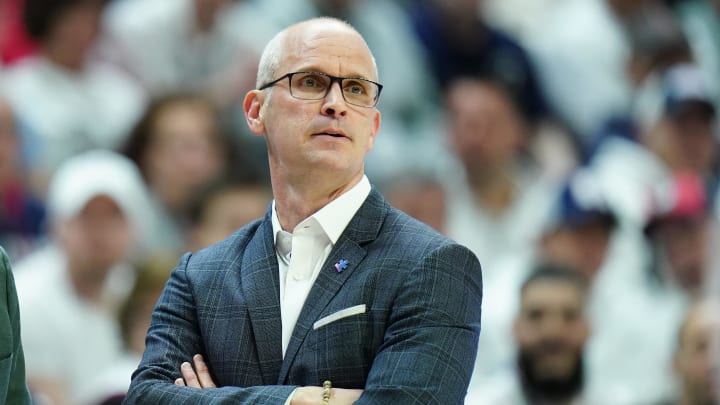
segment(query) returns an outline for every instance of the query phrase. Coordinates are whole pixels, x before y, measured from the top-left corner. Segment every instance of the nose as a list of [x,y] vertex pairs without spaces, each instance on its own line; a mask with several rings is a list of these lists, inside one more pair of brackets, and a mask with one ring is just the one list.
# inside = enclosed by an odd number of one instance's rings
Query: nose
[[347,105],[342,94],[342,90],[339,83],[332,83],[328,93],[323,100],[323,103],[321,111],[322,114],[330,116],[334,118],[343,117],[347,115]]

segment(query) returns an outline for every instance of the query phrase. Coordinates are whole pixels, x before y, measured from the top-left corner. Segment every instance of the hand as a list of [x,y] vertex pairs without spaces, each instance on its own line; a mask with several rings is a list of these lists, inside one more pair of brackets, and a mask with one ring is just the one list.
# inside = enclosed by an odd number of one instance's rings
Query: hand
[[206,364],[203,358],[200,354],[196,354],[193,358],[193,366],[188,362],[182,363],[180,369],[183,377],[175,380],[175,385],[180,386],[186,386],[196,388],[215,388],[216,386],[211,377]]
[[[307,386],[309,387],[300,387],[296,389],[291,402],[290,405],[322,405],[323,401],[323,393],[324,389],[321,387]],[[331,390],[330,405],[349,405],[354,403],[361,395],[364,390],[358,389],[350,389],[332,388]]]

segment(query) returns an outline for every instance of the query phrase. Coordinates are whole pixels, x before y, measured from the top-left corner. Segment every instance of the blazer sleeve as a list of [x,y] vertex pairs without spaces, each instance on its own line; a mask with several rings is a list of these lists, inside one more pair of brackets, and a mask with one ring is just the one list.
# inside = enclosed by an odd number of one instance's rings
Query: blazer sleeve
[[10,264],[6,252],[0,247],[0,280],[5,293],[1,295],[3,308],[1,327],[4,331],[1,336],[9,341],[0,343],[0,347],[9,349],[9,354],[4,353],[0,354],[0,376],[2,386],[0,388],[0,402],[20,405],[32,403],[26,382],[24,356],[20,332],[20,320],[18,299]]
[[384,340],[372,364],[363,394],[356,404],[463,404],[474,365],[480,330],[482,291],[481,267],[476,257],[466,248],[456,244],[449,244],[439,248],[420,260],[416,268],[409,272],[392,305]]
[[274,385],[246,387],[222,387],[211,389],[200,389],[173,385],[176,378],[181,378],[180,367],[182,362],[191,361],[193,354],[205,354],[199,326],[196,301],[187,274],[187,266],[192,254],[188,253],[182,258],[178,267],[174,269],[153,312],[151,324],[146,340],[146,349],[138,369],[133,373],[130,387],[124,404],[238,404],[283,404],[296,387]]

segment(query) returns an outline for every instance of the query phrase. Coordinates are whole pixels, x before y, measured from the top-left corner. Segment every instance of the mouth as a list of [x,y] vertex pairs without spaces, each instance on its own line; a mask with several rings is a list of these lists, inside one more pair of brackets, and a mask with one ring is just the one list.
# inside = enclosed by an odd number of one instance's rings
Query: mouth
[[329,136],[335,138],[348,138],[346,134],[343,131],[334,129],[328,129],[312,134],[315,136]]

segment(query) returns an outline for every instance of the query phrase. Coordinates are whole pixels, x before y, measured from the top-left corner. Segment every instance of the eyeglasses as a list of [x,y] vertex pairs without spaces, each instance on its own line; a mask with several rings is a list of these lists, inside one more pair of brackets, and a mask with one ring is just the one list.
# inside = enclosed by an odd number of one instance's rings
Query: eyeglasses
[[356,106],[370,108],[374,107],[377,103],[383,86],[380,84],[366,79],[358,78],[347,78],[334,76],[319,72],[293,72],[285,75],[273,81],[261,86],[258,90],[263,90],[273,86],[286,78],[289,78],[289,89],[291,96],[298,99],[307,100],[320,100],[325,98],[329,93],[332,87],[333,83],[338,82],[340,86],[344,100],[348,103]]

